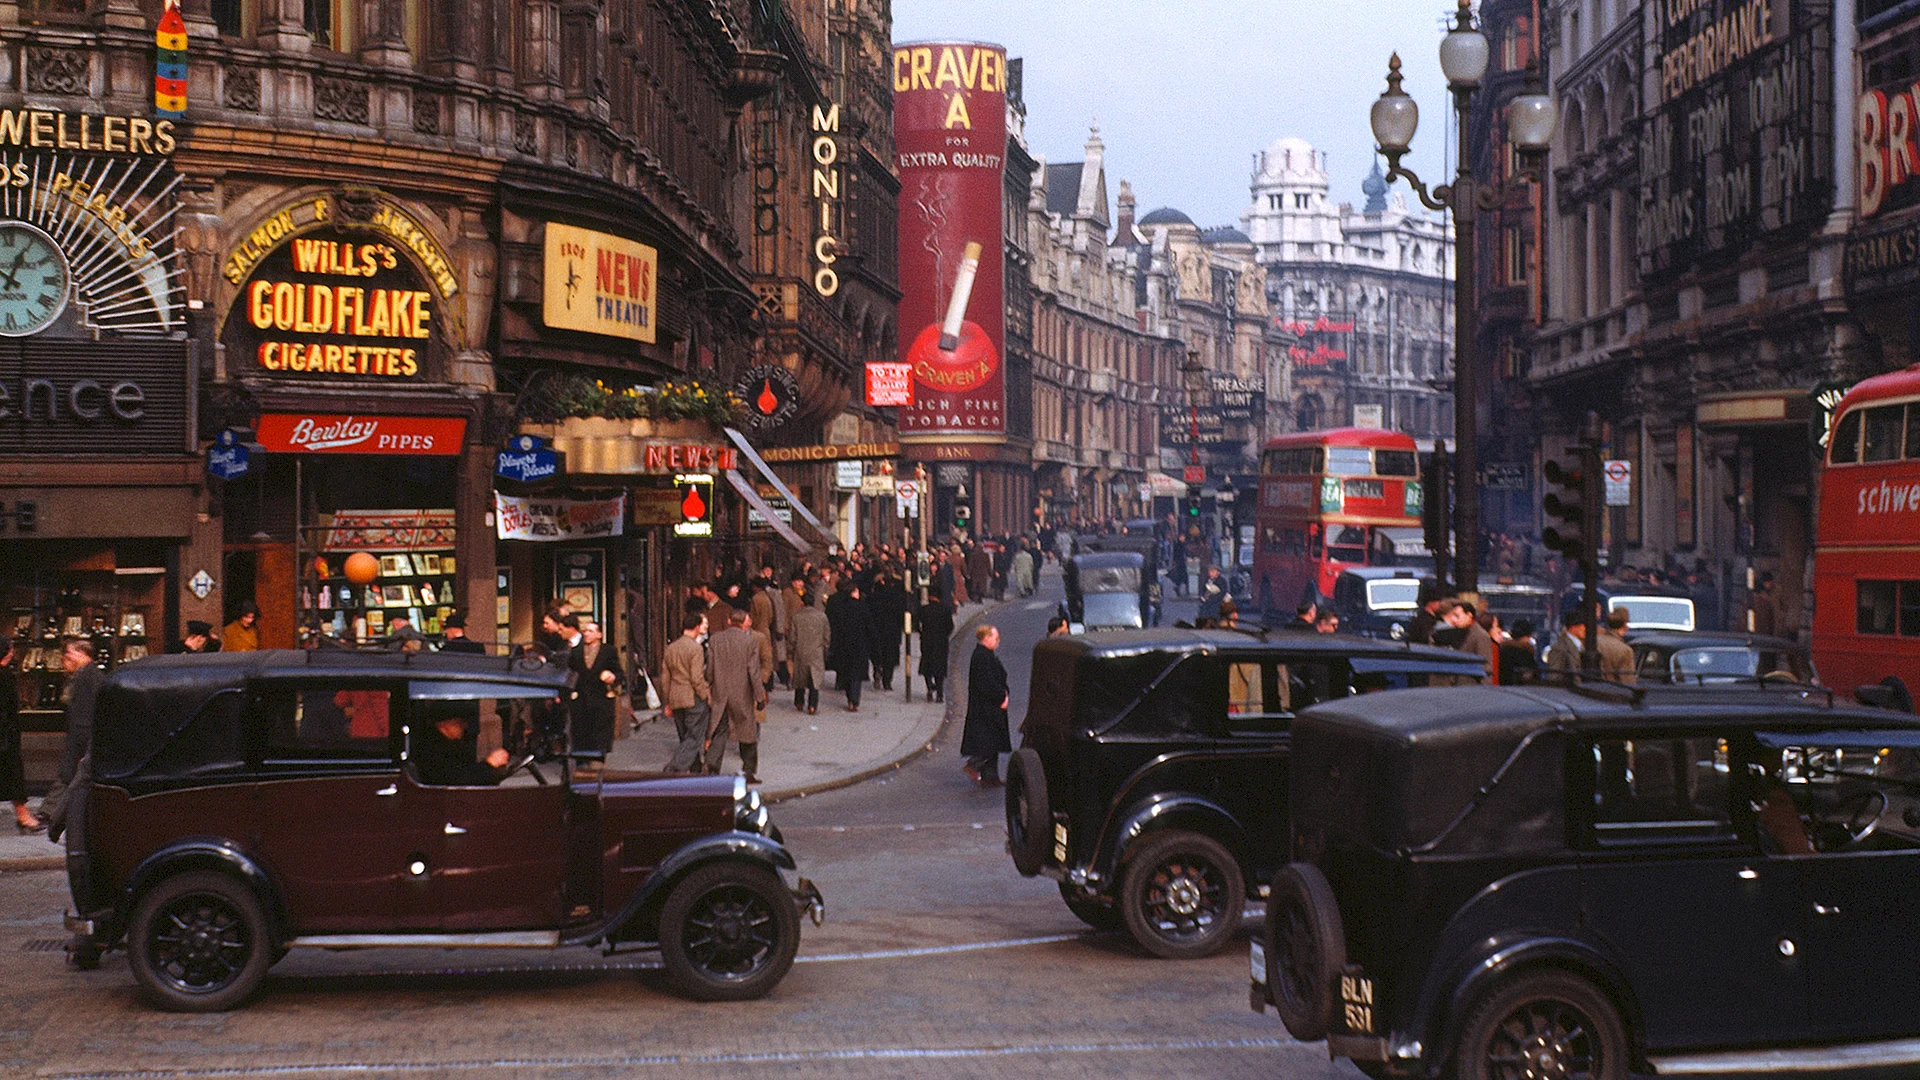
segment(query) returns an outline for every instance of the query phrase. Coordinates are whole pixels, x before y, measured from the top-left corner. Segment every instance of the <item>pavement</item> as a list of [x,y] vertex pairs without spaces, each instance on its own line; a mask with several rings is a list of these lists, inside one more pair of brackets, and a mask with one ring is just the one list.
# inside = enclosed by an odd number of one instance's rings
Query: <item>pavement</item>
[[[847,786],[894,771],[933,747],[951,709],[957,717],[963,699],[950,693],[945,704],[926,700],[924,681],[914,674],[907,693],[906,673],[918,669],[917,651],[896,673],[893,691],[882,691],[870,682],[864,689],[860,712],[846,712],[844,695],[834,690],[822,691],[818,714],[809,715],[793,707],[791,694],[776,683],[761,732],[759,774],[763,798],[773,803]],[[677,740],[671,723],[652,712],[641,716],[639,729],[617,739],[608,761],[610,767],[651,771],[661,769],[671,757]],[[0,833],[0,873],[63,869],[64,846],[50,843],[44,834]],[[999,604],[990,602],[965,604],[956,613],[950,667],[963,673],[973,645],[971,624]],[[739,767],[736,751],[730,749],[722,769],[735,772]]]

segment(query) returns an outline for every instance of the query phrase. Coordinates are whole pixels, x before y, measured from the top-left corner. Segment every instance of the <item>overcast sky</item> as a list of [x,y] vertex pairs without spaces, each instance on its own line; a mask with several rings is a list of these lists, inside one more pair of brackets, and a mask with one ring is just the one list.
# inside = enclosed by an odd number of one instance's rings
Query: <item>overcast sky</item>
[[1443,17],[1453,7],[1444,0],[893,0],[894,40],[979,40],[1005,45],[1010,57],[1023,58],[1028,144],[1035,154],[1056,162],[1081,160],[1089,124],[1097,118],[1105,148],[1110,199],[1117,198],[1120,180],[1131,181],[1142,214],[1166,204],[1183,210],[1202,227],[1235,223],[1248,204],[1252,156],[1281,137],[1296,136],[1329,153],[1333,200],[1358,204],[1373,155],[1367,108],[1383,89],[1388,56],[1400,51],[1408,90],[1420,103],[1421,125],[1405,164],[1434,185],[1453,159],[1450,113],[1436,55]]

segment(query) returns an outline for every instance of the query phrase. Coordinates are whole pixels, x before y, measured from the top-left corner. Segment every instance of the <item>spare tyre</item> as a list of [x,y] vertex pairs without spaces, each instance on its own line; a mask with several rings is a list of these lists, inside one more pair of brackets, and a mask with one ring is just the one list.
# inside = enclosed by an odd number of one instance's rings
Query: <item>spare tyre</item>
[[1323,873],[1311,863],[1294,862],[1280,870],[1273,880],[1267,905],[1263,938],[1267,967],[1267,984],[1277,1011],[1290,1034],[1305,1042],[1325,1038],[1335,1017],[1335,985],[1346,961],[1343,927],[1335,896]]
[[1009,850],[1016,869],[1022,876],[1033,877],[1051,861],[1052,849],[1051,812],[1046,778],[1040,757],[1033,748],[1023,747],[1012,754],[1009,760],[1005,788],[1005,801]]

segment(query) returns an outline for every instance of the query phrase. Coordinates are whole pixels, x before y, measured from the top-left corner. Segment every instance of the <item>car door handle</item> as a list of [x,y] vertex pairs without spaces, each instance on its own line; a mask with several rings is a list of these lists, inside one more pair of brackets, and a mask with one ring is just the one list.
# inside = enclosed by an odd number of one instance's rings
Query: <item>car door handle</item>
[[1835,916],[1840,914],[1840,908],[1836,905],[1829,905],[1816,902],[1813,906],[1813,910],[1815,914],[1826,916]]
[[388,786],[375,792],[376,796],[387,797],[397,795],[398,791],[397,785],[389,784]]
[[464,835],[468,830],[451,823],[446,823],[443,828],[444,835]]

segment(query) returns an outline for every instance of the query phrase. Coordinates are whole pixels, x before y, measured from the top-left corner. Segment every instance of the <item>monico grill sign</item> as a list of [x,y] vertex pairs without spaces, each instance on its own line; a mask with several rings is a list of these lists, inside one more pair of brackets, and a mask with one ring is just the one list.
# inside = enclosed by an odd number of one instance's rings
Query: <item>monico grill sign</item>
[[999,442],[1005,435],[1003,230],[1003,189],[1007,63],[1002,47],[971,43],[914,43],[897,46],[893,54],[894,130],[901,184],[898,238],[902,359],[913,367],[914,405],[902,410],[899,425],[903,442]]
[[1659,101],[1640,133],[1641,204],[1638,216],[1637,249],[1642,275],[1653,278],[1726,263],[1744,253],[1760,235],[1823,221],[1831,205],[1830,132],[1820,103],[1820,77],[1830,54],[1830,26],[1824,10],[1797,0],[1657,0],[1647,6]]

